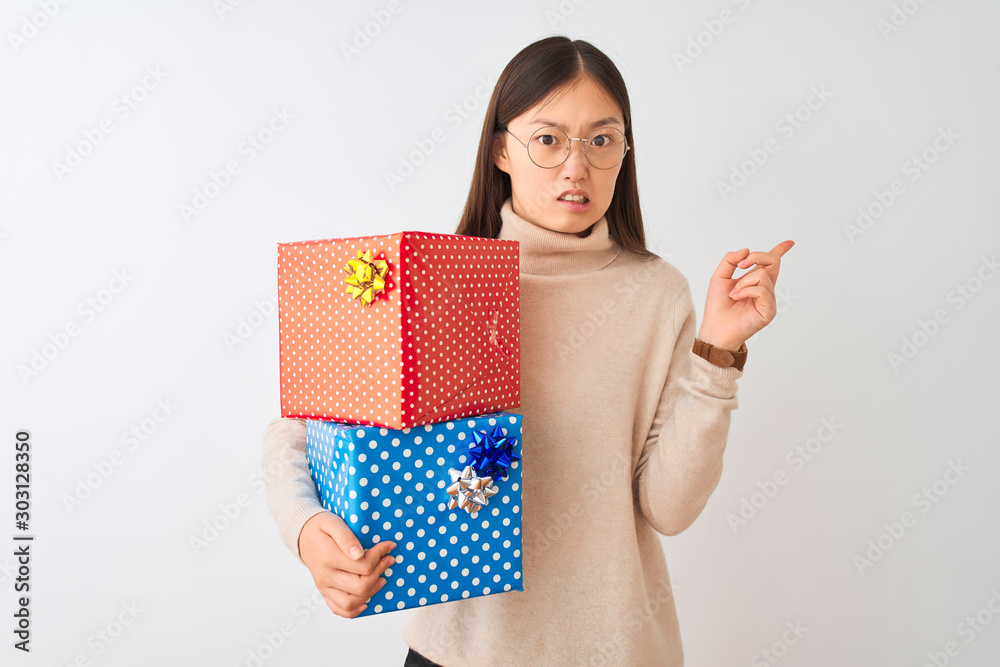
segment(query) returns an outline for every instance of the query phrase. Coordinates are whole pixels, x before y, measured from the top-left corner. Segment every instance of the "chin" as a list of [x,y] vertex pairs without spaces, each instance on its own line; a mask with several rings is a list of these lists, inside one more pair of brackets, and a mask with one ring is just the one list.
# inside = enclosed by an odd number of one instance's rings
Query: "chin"
[[588,229],[604,215],[606,211],[594,206],[591,200],[591,207],[589,211],[578,213],[562,209],[560,218],[565,221],[565,225],[568,229],[572,229],[574,233],[584,231]]
[[580,234],[589,231],[598,218],[591,220],[592,215],[588,212],[587,214],[578,214],[571,212],[562,211],[561,214],[553,219],[555,230],[561,232],[571,234]]

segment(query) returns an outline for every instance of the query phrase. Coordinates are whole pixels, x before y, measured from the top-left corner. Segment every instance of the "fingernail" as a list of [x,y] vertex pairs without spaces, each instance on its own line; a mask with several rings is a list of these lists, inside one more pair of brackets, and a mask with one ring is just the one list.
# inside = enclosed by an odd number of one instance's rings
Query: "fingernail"
[[736,290],[734,290],[729,293],[729,297],[732,298],[736,295]]
[[363,605],[359,611],[359,614],[365,611],[368,607],[367,605]]
[[351,558],[356,560],[361,557],[362,553],[362,549],[358,546],[351,547],[350,554]]

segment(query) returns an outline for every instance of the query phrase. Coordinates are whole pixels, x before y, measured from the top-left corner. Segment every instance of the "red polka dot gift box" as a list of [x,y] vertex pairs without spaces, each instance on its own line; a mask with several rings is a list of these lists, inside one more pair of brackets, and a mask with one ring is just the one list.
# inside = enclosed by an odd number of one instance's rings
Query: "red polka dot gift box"
[[403,232],[390,235],[294,242],[278,244],[278,276],[281,416],[402,429],[518,407],[520,403],[519,293],[519,253],[517,241],[417,232]]

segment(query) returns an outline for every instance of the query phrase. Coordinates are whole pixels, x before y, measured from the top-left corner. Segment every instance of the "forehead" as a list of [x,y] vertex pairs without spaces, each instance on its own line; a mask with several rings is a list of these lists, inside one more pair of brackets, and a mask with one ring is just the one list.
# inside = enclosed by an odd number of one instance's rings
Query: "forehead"
[[605,89],[588,77],[576,81],[552,92],[541,101],[522,115],[519,120],[530,123],[540,119],[545,119],[568,125],[589,125],[600,120],[612,117],[616,119],[619,124],[623,124],[623,115],[619,106]]

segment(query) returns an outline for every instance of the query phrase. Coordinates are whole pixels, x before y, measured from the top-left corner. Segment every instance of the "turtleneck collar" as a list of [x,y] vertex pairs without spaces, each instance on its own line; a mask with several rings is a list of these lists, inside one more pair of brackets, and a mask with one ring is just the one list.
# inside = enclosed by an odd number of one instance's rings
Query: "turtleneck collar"
[[520,272],[535,275],[563,275],[595,272],[610,264],[622,250],[609,235],[608,224],[605,215],[593,224],[587,237],[580,237],[575,234],[555,231],[533,224],[515,213],[512,207],[512,200],[508,197],[501,209],[502,226],[497,238],[503,240],[515,240],[519,242]]

